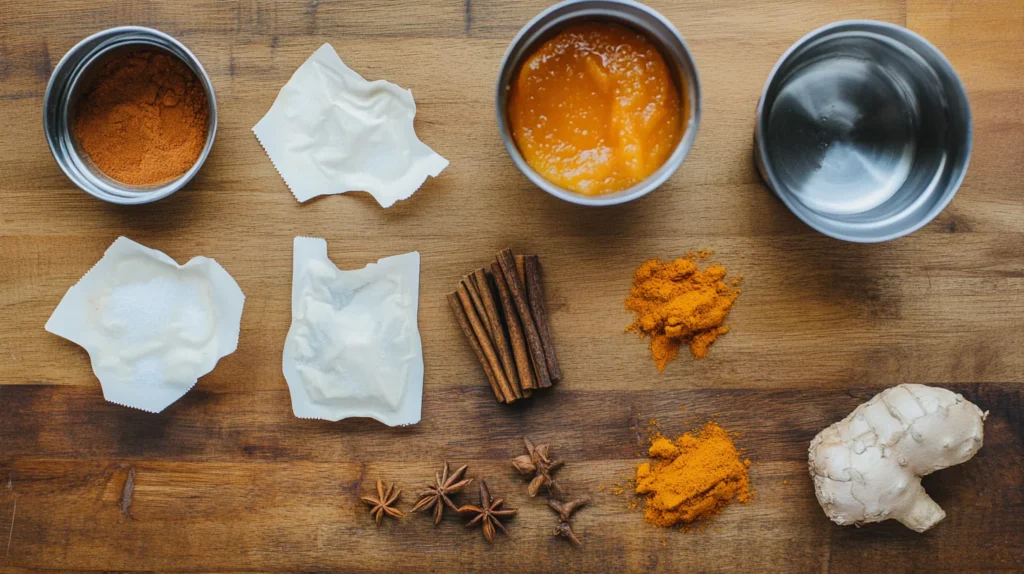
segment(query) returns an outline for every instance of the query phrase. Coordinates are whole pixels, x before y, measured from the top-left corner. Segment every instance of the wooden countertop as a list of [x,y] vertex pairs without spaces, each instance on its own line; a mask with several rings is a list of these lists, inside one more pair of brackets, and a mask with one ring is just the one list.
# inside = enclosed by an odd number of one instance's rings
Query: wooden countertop
[[[44,570],[732,571],[1021,570],[1024,566],[1024,38],[1024,1],[824,0],[757,2],[746,0],[652,1],[685,35],[696,56],[704,92],[704,116],[695,147],[683,167],[662,189],[632,204],[598,211],[565,204],[540,192],[515,170],[502,145],[494,122],[493,87],[498,64],[513,34],[548,2],[469,1],[93,2],[5,2],[0,18],[0,568]],[[847,18],[871,18],[903,24],[937,44],[960,72],[972,101],[976,142],[969,173],[957,197],[937,220],[911,236],[881,245],[852,245],[822,237],[798,221],[761,185],[750,162],[754,107],[769,70],[788,45],[819,25]],[[105,204],[77,190],[59,171],[42,136],[42,96],[53,65],[75,42],[96,31],[124,23],[156,27],[177,37],[196,53],[214,80],[221,124],[212,156],[189,189],[153,205],[126,208]],[[180,401],[157,416],[105,403],[84,350],[42,330],[61,296],[121,234],[183,261],[198,254],[214,257],[234,276],[247,296],[239,348]],[[281,369],[281,349],[290,320],[291,238],[297,234],[325,237],[339,266],[353,268],[386,255],[418,249],[422,255],[420,322],[426,366],[422,423],[392,430],[367,419],[333,423],[294,419]],[[418,103],[417,131],[452,165],[410,199],[385,212],[366,194],[326,197],[301,206],[294,200],[250,131],[292,73],[323,42],[331,42],[348,65],[369,79],[384,78],[412,89]],[[818,507],[805,466],[809,439],[881,389],[900,382],[938,383],[990,410],[984,447],[975,459],[927,479],[925,485],[950,516],[923,536],[892,522],[859,529],[834,526]],[[541,255],[565,382],[530,404],[509,408],[497,405],[443,298],[461,276],[508,246]],[[730,508],[701,532],[681,533],[650,528],[615,490],[643,457],[644,429],[655,418],[667,434],[686,431],[715,415],[753,459],[754,503]],[[732,329],[702,362],[683,358],[657,374],[644,343],[621,331],[630,319],[622,305],[634,267],[649,257],[667,258],[707,246],[732,273],[745,275],[744,291],[728,321]],[[521,512],[493,548],[451,516],[438,528],[419,515],[376,528],[358,498],[378,477],[398,481],[408,510],[418,489],[446,459],[465,464]],[[526,433],[569,461],[558,476],[575,492],[591,491],[597,503],[579,512],[574,523],[586,546],[579,551],[550,535],[555,518],[541,500],[530,500],[510,463]],[[119,501],[130,468],[136,477],[130,517],[121,513]]]

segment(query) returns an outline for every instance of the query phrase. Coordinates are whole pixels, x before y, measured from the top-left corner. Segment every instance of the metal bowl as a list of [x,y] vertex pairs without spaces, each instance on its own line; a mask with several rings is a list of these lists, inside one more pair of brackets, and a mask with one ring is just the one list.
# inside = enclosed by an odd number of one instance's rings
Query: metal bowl
[[[172,194],[187,184],[199,170],[208,156],[215,137],[217,125],[216,101],[211,80],[198,60],[185,46],[167,34],[148,28],[127,26],[108,29],[88,37],[70,50],[61,60],[53,71],[44,97],[44,129],[51,152],[62,170],[79,188],[100,199],[117,204],[141,204],[156,201]],[[96,168],[84,153],[79,150],[69,123],[82,89],[86,86],[94,73],[110,58],[125,52],[140,49],[164,52],[179,59],[189,67],[200,80],[208,99],[209,123],[205,145],[195,164],[185,173],[176,179],[153,186],[131,186],[112,179]]]
[[[680,167],[693,144],[700,120],[701,94],[697,70],[689,49],[679,32],[665,17],[645,5],[629,0],[569,0],[553,6],[542,12],[522,28],[510,45],[501,64],[496,93],[496,106],[499,129],[506,148],[519,170],[541,189],[558,198],[581,205],[600,206],[621,204],[645,195],[661,185]],[[583,21],[608,21],[631,28],[645,35],[659,50],[665,59],[677,88],[682,86],[680,101],[684,107],[685,129],[675,150],[661,167],[645,180],[627,189],[600,196],[588,196],[565,189],[547,180],[530,167],[520,153],[511,133],[507,111],[509,90],[524,61],[545,42],[567,26]]]
[[824,234],[851,242],[880,242],[909,234],[932,220],[953,198],[966,173],[972,144],[971,112],[965,89],[950,63],[937,48],[916,33],[892,24],[870,21],[843,21],[820,28],[801,39],[782,56],[769,77],[757,109],[754,158],[765,182],[800,219]]

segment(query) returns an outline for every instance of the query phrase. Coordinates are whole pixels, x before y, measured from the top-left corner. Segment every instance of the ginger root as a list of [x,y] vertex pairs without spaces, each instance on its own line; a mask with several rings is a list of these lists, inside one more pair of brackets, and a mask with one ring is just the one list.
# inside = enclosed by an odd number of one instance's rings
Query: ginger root
[[966,462],[981,448],[983,440],[983,422],[987,414],[961,396],[945,389],[915,384],[903,384],[884,391],[858,407],[846,418],[819,433],[809,445],[809,467],[818,500],[828,517],[839,525],[856,525],[893,519],[918,532],[925,532],[945,517],[945,512],[926,493],[920,482],[921,477],[941,469]]

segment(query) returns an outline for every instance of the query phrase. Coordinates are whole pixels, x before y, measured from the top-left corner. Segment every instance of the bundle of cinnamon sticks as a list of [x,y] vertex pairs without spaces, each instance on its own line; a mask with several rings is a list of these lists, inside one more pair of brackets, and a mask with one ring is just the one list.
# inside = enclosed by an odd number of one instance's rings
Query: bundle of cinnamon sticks
[[554,348],[544,300],[539,259],[536,255],[514,255],[510,248],[499,253],[489,269],[481,268],[463,278],[456,291],[446,295],[462,329],[485,372],[497,400],[506,404],[530,396],[535,389],[545,388],[563,379]]

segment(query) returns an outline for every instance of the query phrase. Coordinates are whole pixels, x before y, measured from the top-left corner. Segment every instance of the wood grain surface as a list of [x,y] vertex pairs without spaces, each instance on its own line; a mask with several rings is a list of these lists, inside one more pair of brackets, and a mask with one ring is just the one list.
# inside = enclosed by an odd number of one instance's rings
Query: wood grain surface
[[[1024,2],[1018,0],[651,0],[681,30],[695,52],[704,91],[704,116],[696,144],[682,169],[658,191],[629,205],[597,210],[569,205],[541,193],[515,170],[497,134],[492,100],[498,64],[514,33],[548,2],[487,0],[437,1],[20,2],[0,0],[0,569],[21,570],[362,571],[1022,571],[1024,558]],[[909,237],[878,245],[849,245],[820,236],[801,223],[761,185],[750,162],[754,107],[769,69],[788,46],[816,26],[846,18],[870,18],[903,24],[927,37],[949,57],[967,86],[975,119],[975,146],[969,173],[954,202],[932,223]],[[124,23],[153,26],[179,38],[199,56],[216,86],[220,126],[211,158],[188,189],[151,206],[106,205],[76,189],[59,171],[42,136],[42,96],[53,66],[70,47],[90,33]],[[42,329],[63,294],[121,234],[184,261],[199,254],[215,258],[234,276],[247,296],[239,348],[166,412],[154,416],[105,402],[84,350]],[[371,420],[307,421],[294,418],[281,368],[281,350],[290,320],[291,239],[301,234],[328,238],[331,257],[344,269],[412,249],[422,253],[420,323],[426,367],[422,423],[393,430]],[[292,197],[250,131],[295,69],[323,42],[331,42],[348,65],[369,79],[385,78],[411,89],[418,103],[417,130],[452,165],[410,199],[384,211],[366,194],[325,197],[300,206]],[[859,529],[830,524],[815,500],[806,468],[806,447],[814,435],[878,391],[899,382],[937,384],[955,390],[989,411],[984,448],[972,461],[926,478],[926,486],[949,516],[925,535],[891,522]],[[460,278],[507,246],[542,256],[549,308],[565,381],[520,406],[498,406],[444,299]],[[647,526],[626,495],[614,495],[643,456],[648,421],[656,418],[666,434],[687,431],[715,415],[753,459],[754,502],[728,510],[701,532],[664,531]],[[705,247],[734,274],[744,274],[744,291],[728,321],[732,329],[701,362],[682,357],[659,375],[643,342],[622,332],[631,319],[622,307],[634,268],[649,257],[667,258]],[[420,514],[376,528],[359,498],[378,477],[398,482],[404,510],[445,459],[464,464],[521,513],[493,547],[451,515],[437,529]],[[591,492],[596,503],[575,514],[582,550],[550,535],[556,519],[540,499],[532,499],[508,459],[520,452],[524,433],[569,461],[559,476],[571,492]],[[120,498],[134,468],[133,500],[123,513]]]

